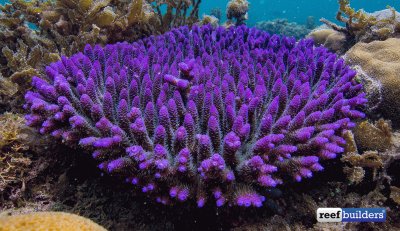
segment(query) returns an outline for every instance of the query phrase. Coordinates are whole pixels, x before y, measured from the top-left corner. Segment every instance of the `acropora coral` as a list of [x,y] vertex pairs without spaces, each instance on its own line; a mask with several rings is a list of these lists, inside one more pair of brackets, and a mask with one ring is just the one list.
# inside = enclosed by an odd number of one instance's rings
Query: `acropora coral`
[[322,161],[334,158],[342,152],[345,141],[341,136],[342,132],[355,126],[352,120],[365,116],[359,109],[367,102],[361,86],[354,78],[356,73],[334,54],[321,47],[314,47],[311,40],[302,40],[298,42],[293,38],[281,37],[243,26],[226,29],[222,27],[214,28],[209,25],[201,27],[180,27],[160,36],[154,36],[132,43],[119,43],[103,47],[86,45],[84,51],[46,66],[46,76],[32,78],[32,90],[25,95],[26,103],[25,108],[31,112],[26,117],[28,125],[35,127],[43,134],[49,134],[69,145],[92,151],[92,157],[100,162],[98,167],[109,174],[122,177],[161,203],[169,204],[181,201],[195,200],[200,208],[207,203],[215,203],[218,207],[225,205],[253,206],[260,207],[264,203],[266,190],[292,180],[299,182],[303,179],[312,177],[314,172],[323,171]]
[[105,231],[107,230],[89,219],[81,216],[69,213],[61,212],[34,212],[32,213],[19,215],[5,216],[0,217],[0,231],[24,231],[28,230],[41,231],[45,231],[49,230],[56,231]]

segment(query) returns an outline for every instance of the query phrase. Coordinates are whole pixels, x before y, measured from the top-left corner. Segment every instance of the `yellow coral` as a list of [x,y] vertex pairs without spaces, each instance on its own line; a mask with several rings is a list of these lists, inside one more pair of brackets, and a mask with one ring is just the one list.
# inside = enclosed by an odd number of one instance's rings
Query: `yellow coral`
[[38,212],[30,214],[9,216],[4,217],[0,217],[0,231],[45,231],[49,230],[56,231],[105,231],[106,229],[95,223],[89,219],[73,214],[61,212]]

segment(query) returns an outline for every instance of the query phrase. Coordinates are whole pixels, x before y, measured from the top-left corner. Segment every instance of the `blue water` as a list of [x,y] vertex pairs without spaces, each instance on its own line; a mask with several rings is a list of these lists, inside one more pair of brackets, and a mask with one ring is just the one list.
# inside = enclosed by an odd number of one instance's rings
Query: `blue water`
[[[249,0],[250,5],[248,25],[254,25],[257,21],[270,20],[277,18],[287,18],[288,20],[304,24],[308,16],[313,16],[317,23],[320,18],[324,17],[334,22],[338,6],[337,0]],[[363,9],[369,12],[385,9],[387,5],[392,6],[397,9],[400,9],[400,0],[351,0],[351,6],[357,9]],[[225,21],[225,12],[226,6],[229,0],[202,0],[200,11],[200,15],[205,14],[209,14],[211,9],[217,7],[221,9],[223,17],[221,21]],[[3,4],[9,0],[0,0],[0,4]]]
[[[305,23],[308,16],[314,16],[317,22],[322,17],[332,20],[335,20],[336,13],[338,8],[338,0],[254,0],[250,0],[250,7],[248,24],[251,25],[258,21],[275,19],[276,18],[286,18],[290,21],[301,23]],[[362,8],[368,12],[371,12],[384,9],[389,5],[397,9],[400,9],[400,0],[351,0],[351,6],[357,9],[361,9]],[[220,7],[224,16],[225,11],[228,0],[203,0],[201,4],[201,14],[205,13],[209,13],[211,8]]]

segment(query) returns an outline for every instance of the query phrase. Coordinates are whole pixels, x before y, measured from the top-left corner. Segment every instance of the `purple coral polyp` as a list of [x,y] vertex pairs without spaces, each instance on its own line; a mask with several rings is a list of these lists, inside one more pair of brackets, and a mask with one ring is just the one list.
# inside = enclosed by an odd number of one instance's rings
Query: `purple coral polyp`
[[314,47],[311,40],[303,40],[296,42],[293,38],[281,37],[243,26],[226,29],[207,26],[175,29],[161,36],[152,36],[133,43],[119,43],[103,47],[86,45],[84,51],[46,66],[46,76],[32,78],[33,90],[26,94],[26,108],[31,112],[26,117],[28,125],[38,128],[40,132],[59,138],[69,145],[78,145],[92,152],[101,169],[108,173],[122,177],[164,205],[180,201],[195,200],[199,208],[210,202],[218,206],[229,205],[260,207],[265,200],[265,190],[291,180],[297,181],[312,177],[313,173],[323,170],[321,160],[332,159],[342,152],[345,141],[341,136],[342,132],[354,126],[353,119],[362,118],[364,114],[358,110],[366,101],[361,85],[354,80],[355,72],[345,65],[344,61],[322,47]]

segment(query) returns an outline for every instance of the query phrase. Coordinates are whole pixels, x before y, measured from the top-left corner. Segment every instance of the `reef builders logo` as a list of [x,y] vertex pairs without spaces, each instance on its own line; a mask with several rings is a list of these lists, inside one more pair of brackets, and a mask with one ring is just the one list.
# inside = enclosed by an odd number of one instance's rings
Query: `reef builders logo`
[[317,211],[317,221],[320,222],[386,222],[386,208],[318,208]]

